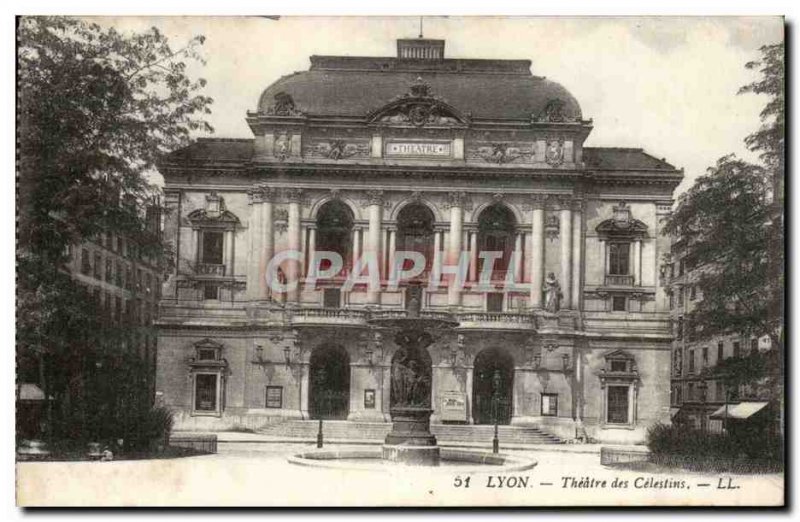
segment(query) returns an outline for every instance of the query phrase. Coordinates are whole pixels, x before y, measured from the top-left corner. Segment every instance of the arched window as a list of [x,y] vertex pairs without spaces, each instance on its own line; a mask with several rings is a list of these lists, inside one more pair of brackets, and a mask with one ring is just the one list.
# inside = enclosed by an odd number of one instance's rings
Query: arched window
[[[514,215],[504,204],[493,204],[482,211],[478,218],[478,244],[479,252],[502,252],[502,257],[494,261],[493,279],[501,279],[505,277],[505,273],[509,266],[511,255],[513,251],[517,224]],[[483,271],[483,259],[479,257],[479,270]]]
[[[426,272],[431,268],[433,259],[434,215],[429,208],[421,204],[412,204],[403,208],[398,215],[397,251],[412,251],[421,253],[426,259]],[[407,260],[403,269],[406,270],[410,268],[411,261]]]
[[[352,266],[352,233],[354,217],[349,207],[341,201],[334,200],[326,203],[320,208],[316,218],[317,232],[317,240],[316,247],[317,251],[326,251],[335,252],[341,256],[344,263],[345,271]],[[330,261],[324,260],[320,269],[327,270],[330,266]]]

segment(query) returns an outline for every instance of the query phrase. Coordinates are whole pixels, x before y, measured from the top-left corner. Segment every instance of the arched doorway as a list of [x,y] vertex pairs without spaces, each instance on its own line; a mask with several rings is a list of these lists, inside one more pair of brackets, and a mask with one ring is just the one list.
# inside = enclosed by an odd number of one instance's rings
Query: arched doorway
[[496,348],[484,349],[476,356],[474,364],[473,385],[472,397],[473,403],[472,413],[475,424],[494,424],[496,415],[498,424],[510,424],[512,414],[514,365],[512,357],[504,350]]
[[[516,218],[509,208],[502,204],[496,203],[484,209],[478,217],[478,246],[479,252],[502,252],[503,256],[495,261],[492,276],[493,280],[505,278],[509,265],[514,246],[517,224]],[[479,258],[481,265],[478,270],[483,271],[482,263],[484,258]]]
[[[435,218],[432,211],[427,206],[417,203],[406,205],[400,211],[397,218],[398,229],[397,234],[397,251],[412,251],[420,253],[424,256],[426,265],[425,272],[418,277],[424,278],[433,263],[434,229]],[[411,269],[411,261],[407,260],[403,270]]]
[[337,345],[323,345],[313,351],[310,361],[309,411],[311,419],[346,419],[349,411],[350,375],[349,357],[345,349]]
[[431,408],[432,363],[431,358],[426,348],[431,342],[430,336],[426,333],[408,332],[400,332],[395,340],[401,345],[392,358],[391,375],[390,406],[420,407]]
[[[317,229],[316,250],[335,252],[342,257],[345,273],[352,267],[352,231],[354,218],[351,210],[344,202],[337,200],[333,200],[324,204],[318,211],[316,221]],[[324,260],[320,270],[326,270],[330,268],[330,261]]]

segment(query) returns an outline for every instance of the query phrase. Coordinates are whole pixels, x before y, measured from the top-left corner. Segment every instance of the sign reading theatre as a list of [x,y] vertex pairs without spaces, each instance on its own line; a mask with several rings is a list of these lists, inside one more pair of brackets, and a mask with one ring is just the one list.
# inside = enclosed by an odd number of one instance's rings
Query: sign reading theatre
[[451,156],[451,144],[448,142],[388,142],[386,145],[385,155],[388,157],[434,157],[445,158]]

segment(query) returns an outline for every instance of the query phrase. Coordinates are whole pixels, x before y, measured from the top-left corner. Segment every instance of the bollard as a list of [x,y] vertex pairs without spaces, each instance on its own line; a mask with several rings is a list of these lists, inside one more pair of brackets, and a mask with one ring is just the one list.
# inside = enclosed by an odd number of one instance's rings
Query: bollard
[[318,426],[317,443],[317,448],[322,448],[323,446],[323,422],[321,418],[320,417]]
[[499,448],[498,429],[498,425],[496,421],[495,423],[494,429],[493,448],[493,453],[495,454],[499,453]]

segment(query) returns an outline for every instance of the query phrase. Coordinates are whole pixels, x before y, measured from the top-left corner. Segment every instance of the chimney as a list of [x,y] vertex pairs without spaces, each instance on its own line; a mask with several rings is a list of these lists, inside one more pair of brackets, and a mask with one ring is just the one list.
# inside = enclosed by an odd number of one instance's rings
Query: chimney
[[397,57],[401,59],[441,60],[444,59],[444,52],[445,40],[417,38],[415,39],[397,39]]

